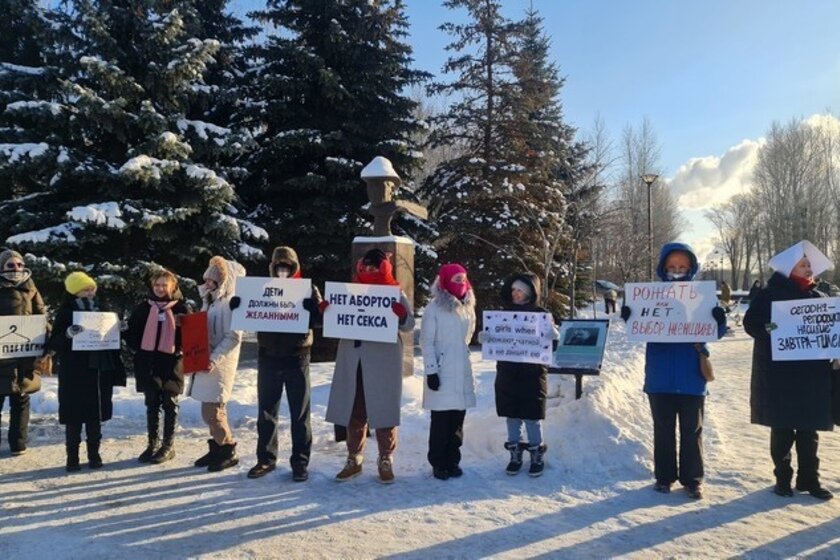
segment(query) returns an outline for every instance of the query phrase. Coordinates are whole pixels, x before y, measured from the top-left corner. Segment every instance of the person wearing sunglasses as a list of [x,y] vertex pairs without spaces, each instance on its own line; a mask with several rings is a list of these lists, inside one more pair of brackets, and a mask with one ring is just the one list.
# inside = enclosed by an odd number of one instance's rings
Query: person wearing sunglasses
[[[23,455],[27,450],[27,440],[30,411],[30,396],[25,392],[24,379],[32,377],[35,365],[32,358],[13,359],[0,360],[0,414],[8,396],[10,403],[10,414],[8,438],[12,456]],[[0,254],[0,315],[9,316],[32,315],[42,315],[46,313],[44,302],[31,277],[31,271],[26,268],[23,256],[19,252],[4,248]]]

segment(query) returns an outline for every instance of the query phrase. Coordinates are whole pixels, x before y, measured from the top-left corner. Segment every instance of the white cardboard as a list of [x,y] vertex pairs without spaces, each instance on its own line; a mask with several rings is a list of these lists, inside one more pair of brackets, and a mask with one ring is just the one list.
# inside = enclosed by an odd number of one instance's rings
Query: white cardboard
[[91,312],[73,311],[73,324],[82,326],[84,330],[72,337],[72,351],[78,351],[118,350],[120,346],[120,339],[119,320],[117,314],[112,312]]
[[240,299],[240,305],[232,313],[232,329],[253,332],[267,332],[306,333],[309,329],[310,313],[303,308],[303,300],[310,297],[312,292],[310,279],[300,279],[261,277],[245,277],[237,279],[235,293]]
[[771,313],[771,320],[778,327],[771,331],[771,340],[772,360],[777,361],[833,359],[840,358],[840,298],[833,298],[806,299],[772,302]]
[[549,313],[504,311],[483,311],[482,359],[491,360],[550,365],[552,360],[553,321]]
[[670,282],[626,283],[625,288],[625,305],[631,309],[631,316],[627,322],[626,331],[628,340],[650,342],[708,342],[718,340],[718,326],[712,315],[712,309],[718,305],[715,283],[711,281],[698,281],[696,282]]
[[26,316],[0,316],[0,359],[9,359],[39,356],[43,354],[43,349],[46,342],[46,317],[42,315],[30,315]]
[[391,308],[393,303],[400,301],[400,288],[396,286],[388,286],[350,283],[326,282],[324,298],[330,305],[326,308],[323,318],[323,337],[393,343],[397,342],[398,330],[398,318]]

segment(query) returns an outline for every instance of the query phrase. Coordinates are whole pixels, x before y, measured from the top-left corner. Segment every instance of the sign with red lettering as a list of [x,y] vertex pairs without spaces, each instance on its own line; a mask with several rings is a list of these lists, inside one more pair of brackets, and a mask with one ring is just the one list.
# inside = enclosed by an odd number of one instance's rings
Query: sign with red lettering
[[771,321],[775,326],[771,331],[772,360],[777,361],[802,360],[823,360],[840,358],[840,297],[783,301],[772,302]]
[[712,309],[718,305],[715,282],[711,281],[699,281],[697,282],[671,282],[629,283],[625,285],[625,305],[630,308],[631,314],[626,325],[627,338],[634,341],[655,342],[706,342],[718,340],[718,326],[712,315]]
[[210,349],[208,329],[208,319],[206,311],[184,315],[181,319],[181,331],[183,358],[183,370],[185,374],[208,371],[210,363]]

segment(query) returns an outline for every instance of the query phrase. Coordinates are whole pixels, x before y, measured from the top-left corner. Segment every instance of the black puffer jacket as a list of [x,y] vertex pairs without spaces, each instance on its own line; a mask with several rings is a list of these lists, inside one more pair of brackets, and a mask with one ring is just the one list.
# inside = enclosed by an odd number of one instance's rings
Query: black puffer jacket
[[772,361],[771,338],[764,326],[771,322],[771,308],[774,301],[820,298],[826,296],[816,290],[802,291],[787,277],[776,272],[768,282],[767,287],[759,291],[752,301],[743,321],[746,332],[755,339],[754,343],[750,398],[752,423],[778,428],[809,430],[833,430],[831,393],[832,395],[832,372],[829,360],[787,361]]
[[[0,277],[0,315],[8,316],[13,315],[42,315],[47,312],[42,298],[31,278],[17,284]],[[31,374],[34,367],[34,358],[23,358],[22,359],[0,360],[0,395],[7,395],[19,393],[19,380],[22,376]]]
[[[535,420],[545,418],[547,391],[547,367],[539,364],[520,363],[497,361],[497,374],[494,386],[496,407],[497,414],[501,417]],[[504,283],[501,293],[504,311],[536,312],[547,313],[547,310],[540,306],[540,282],[535,274],[528,272],[510,276]],[[534,301],[524,305],[515,305],[511,298],[511,286],[517,279],[529,285],[534,295]]]
[[[136,389],[139,393],[155,387],[173,394],[182,394],[184,387],[184,376],[182,372],[176,370],[176,365],[181,354],[181,328],[176,326],[175,343],[175,351],[172,355],[163,352],[142,350],[141,346],[147,320],[152,307],[148,300],[142,302],[135,308],[130,317],[128,323],[129,328],[125,336],[127,346],[134,352],[134,370]],[[183,301],[178,301],[172,308],[173,315],[187,315],[191,311]],[[157,337],[160,337],[160,323],[158,323]]]

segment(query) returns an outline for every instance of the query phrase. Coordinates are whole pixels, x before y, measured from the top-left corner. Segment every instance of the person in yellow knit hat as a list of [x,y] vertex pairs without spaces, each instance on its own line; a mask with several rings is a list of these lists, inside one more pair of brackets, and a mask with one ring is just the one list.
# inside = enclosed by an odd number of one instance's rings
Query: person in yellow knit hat
[[100,454],[101,422],[111,419],[113,411],[112,398],[113,386],[126,386],[125,371],[117,350],[84,351],[73,350],[72,339],[84,330],[82,326],[73,323],[74,312],[92,312],[101,311],[96,300],[97,286],[95,280],[79,270],[68,275],[64,283],[66,291],[62,303],[57,312],[53,330],[47,344],[48,351],[58,357],[58,378],[59,422],[65,426],[66,448],[67,455],[66,470],[72,472],[80,470],[79,453],[82,427],[84,423],[87,441],[88,466],[93,469],[102,468],[103,462]]

